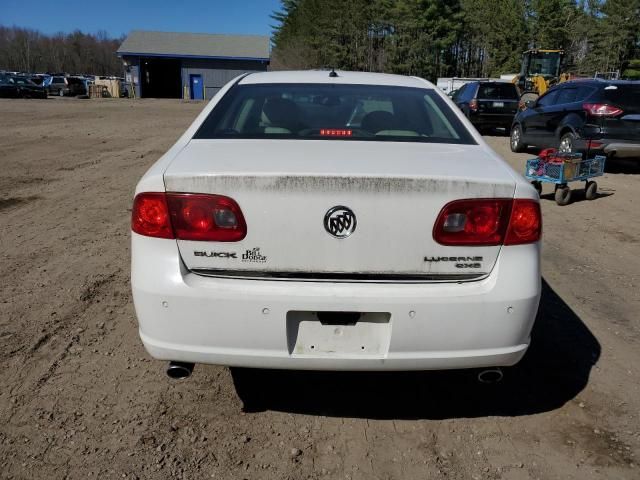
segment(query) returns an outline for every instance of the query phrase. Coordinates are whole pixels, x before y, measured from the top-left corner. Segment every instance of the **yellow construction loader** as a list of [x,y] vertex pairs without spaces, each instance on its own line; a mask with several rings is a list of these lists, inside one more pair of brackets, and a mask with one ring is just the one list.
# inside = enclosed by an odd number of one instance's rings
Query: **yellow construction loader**
[[564,55],[564,50],[559,50],[532,49],[523,53],[521,68],[520,72],[513,80],[520,92],[522,102],[533,100],[544,93],[555,84],[560,83],[569,79],[570,75],[566,73],[561,73],[562,63]]

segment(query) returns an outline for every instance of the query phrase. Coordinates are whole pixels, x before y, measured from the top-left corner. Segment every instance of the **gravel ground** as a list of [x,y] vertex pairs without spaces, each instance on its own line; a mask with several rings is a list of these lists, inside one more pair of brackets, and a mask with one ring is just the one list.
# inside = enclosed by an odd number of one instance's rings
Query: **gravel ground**
[[[558,208],[547,189],[541,200],[545,222],[543,263],[544,293],[531,349],[518,367],[508,370],[504,382],[489,386],[477,383],[470,372],[368,374],[253,371],[198,365],[189,381],[175,382],[166,379],[163,363],[150,360],[138,338],[129,285],[129,218],[133,187],[143,172],[172,144],[201,109],[204,104],[156,100],[139,101],[53,99],[40,101],[0,100],[0,294],[0,478],[21,478],[418,479],[638,479],[640,449],[639,338],[640,316],[640,218],[635,200],[640,188],[640,168],[635,163],[610,163],[597,199]],[[507,137],[487,137],[488,142],[521,172],[527,155],[510,153]]]

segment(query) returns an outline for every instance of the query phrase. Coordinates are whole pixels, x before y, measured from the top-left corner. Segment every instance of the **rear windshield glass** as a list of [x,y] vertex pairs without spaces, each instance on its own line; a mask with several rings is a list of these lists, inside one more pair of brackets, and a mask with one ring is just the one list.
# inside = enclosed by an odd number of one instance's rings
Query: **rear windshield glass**
[[518,94],[514,85],[507,83],[495,83],[491,84],[482,84],[480,85],[477,97],[479,99],[501,99],[518,100]]
[[618,106],[624,110],[640,111],[640,84],[636,85],[615,85],[604,88],[604,98],[608,101]]
[[244,139],[250,138],[321,139],[392,141],[473,144],[474,140],[446,103],[432,90],[415,88],[362,85],[309,84],[261,84],[257,85],[237,85],[230,90],[217,105],[194,136],[195,139],[233,138]]

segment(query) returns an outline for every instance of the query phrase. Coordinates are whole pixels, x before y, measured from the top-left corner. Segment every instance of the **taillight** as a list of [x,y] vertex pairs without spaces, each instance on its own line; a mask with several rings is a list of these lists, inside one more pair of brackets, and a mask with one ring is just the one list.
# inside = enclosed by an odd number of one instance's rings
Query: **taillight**
[[142,193],[135,196],[132,213],[131,229],[136,233],[147,236],[161,238],[174,238],[170,222],[170,218],[165,193]]
[[478,111],[478,103],[476,99],[472,99],[469,103],[469,107],[471,111],[476,112]]
[[541,234],[541,217],[539,204],[533,200],[489,199],[471,199],[451,202],[444,207],[437,218],[433,233],[434,240],[442,245],[461,246],[480,246],[513,245],[537,242]]
[[590,115],[595,116],[605,116],[609,117],[613,116],[617,116],[623,113],[623,110],[617,107],[606,104],[592,103],[583,103],[583,109],[587,111]]
[[542,233],[542,217],[539,203],[537,201],[524,199],[514,199],[511,211],[511,216],[506,236],[504,241],[504,245],[517,245],[537,242],[540,238]]
[[181,240],[212,241],[229,242],[242,240],[246,236],[247,230],[246,223],[240,208],[234,200],[226,196],[205,194],[159,193],[142,193],[135,197],[132,215],[132,230],[142,235],[163,238],[175,238]]
[[171,221],[177,239],[184,240],[192,240],[230,242],[242,240],[246,236],[247,230],[246,223],[240,208],[234,200],[226,196],[205,194],[184,194],[170,193],[166,195],[171,217]]
[[508,222],[512,201],[507,199],[477,199],[475,200],[460,200],[449,203],[442,210],[435,224],[433,236],[438,243],[445,245],[482,245],[486,246],[502,244]]

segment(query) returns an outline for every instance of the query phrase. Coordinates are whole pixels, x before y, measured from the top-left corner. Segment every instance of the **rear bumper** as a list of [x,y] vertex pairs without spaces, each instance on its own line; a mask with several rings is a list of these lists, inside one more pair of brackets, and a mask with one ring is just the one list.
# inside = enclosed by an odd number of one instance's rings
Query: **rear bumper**
[[470,114],[470,120],[474,126],[485,127],[497,127],[509,129],[511,127],[515,114],[496,114],[480,113]]
[[620,158],[627,158],[631,157],[640,158],[640,143],[635,143],[620,141],[614,141],[607,144],[603,149],[604,153],[610,156]]
[[[470,368],[513,365],[519,361],[526,351],[538,306],[540,290],[539,245],[504,247],[491,274],[483,280],[456,284],[412,284],[336,283],[227,279],[199,276],[184,270],[174,241],[148,238],[132,234],[132,286],[141,339],[149,353],[157,359],[246,367],[323,370],[416,370]],[[303,328],[291,327],[296,312],[315,312],[319,311],[384,312],[389,324],[378,325],[380,335],[364,334],[357,339],[363,350],[314,352],[295,342]],[[340,327],[322,326],[321,334],[342,335]],[[319,337],[310,343],[330,341]]]
[[640,142],[632,140],[604,138],[594,138],[593,142],[597,142],[601,144],[598,148],[592,148],[589,144],[589,140],[581,138],[576,140],[576,149],[580,152],[585,152],[589,151],[590,155],[595,154],[602,154],[610,157],[625,158],[640,158]]

